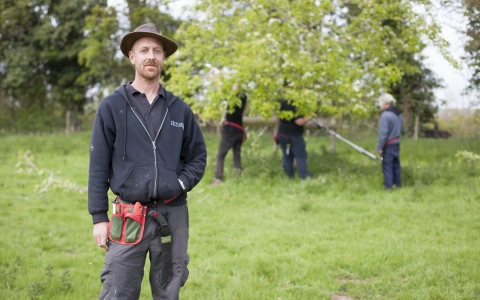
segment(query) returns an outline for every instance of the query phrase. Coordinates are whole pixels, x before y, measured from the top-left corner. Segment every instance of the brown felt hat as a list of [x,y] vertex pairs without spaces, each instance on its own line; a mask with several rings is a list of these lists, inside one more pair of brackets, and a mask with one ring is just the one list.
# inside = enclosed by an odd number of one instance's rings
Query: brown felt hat
[[162,44],[167,57],[173,54],[179,48],[176,42],[160,34],[158,27],[152,23],[147,23],[149,24],[144,24],[138,27],[132,32],[126,34],[123,38],[121,42],[120,48],[123,54],[127,57],[129,57],[128,53],[132,48],[133,44],[139,39],[145,37],[150,37],[158,39]]

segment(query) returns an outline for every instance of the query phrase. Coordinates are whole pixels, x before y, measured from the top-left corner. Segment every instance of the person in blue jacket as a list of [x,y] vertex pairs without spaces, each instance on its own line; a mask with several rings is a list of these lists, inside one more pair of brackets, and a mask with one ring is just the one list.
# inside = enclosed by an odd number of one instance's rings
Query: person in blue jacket
[[402,124],[402,116],[400,111],[395,105],[394,107],[395,100],[393,96],[389,94],[382,94],[379,99],[379,104],[382,111],[380,118],[378,140],[376,149],[382,157],[382,170],[384,177],[384,189],[387,190],[391,189],[394,185],[398,188],[401,187],[401,176],[400,153],[400,139]]
[[[188,277],[188,267],[189,257],[187,253],[189,223],[187,201],[187,193],[197,185],[204,175],[206,164],[206,147],[201,130],[190,107],[178,97],[165,89],[160,82],[160,75],[166,58],[172,55],[178,48],[176,42],[160,34],[157,26],[151,23],[142,25],[124,36],[121,42],[121,51],[135,67],[135,77],[133,81],[121,86],[100,102],[96,115],[91,138],[88,186],[88,209],[93,221],[93,236],[96,244],[106,250],[103,267],[100,277],[103,287],[99,299],[139,299],[147,252],[150,262],[150,282],[153,299],[178,299],[180,287],[184,285]],[[160,215],[166,219],[170,232],[169,240],[159,235],[161,225],[154,216]],[[108,214],[109,206],[108,189],[116,196],[110,221]]]

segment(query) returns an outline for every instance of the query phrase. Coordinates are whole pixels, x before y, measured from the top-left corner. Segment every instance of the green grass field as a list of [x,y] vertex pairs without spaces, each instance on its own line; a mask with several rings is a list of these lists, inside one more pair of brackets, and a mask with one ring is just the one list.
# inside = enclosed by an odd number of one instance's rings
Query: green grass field
[[[283,173],[280,151],[274,152],[271,134],[253,132],[243,148],[244,173],[238,178],[232,179],[232,154],[227,155],[224,184],[213,187],[209,185],[213,179],[219,136],[207,134],[208,164],[204,179],[189,195],[190,223],[190,278],[181,292],[181,299],[329,299],[339,294],[356,299],[480,299],[480,161],[460,162],[455,153],[463,150],[479,154],[480,140],[474,138],[441,140],[423,139],[416,141],[404,138],[402,144],[403,188],[389,192],[383,191],[380,165],[337,140],[337,154],[329,153],[330,139],[325,133],[317,132],[307,138],[308,163],[314,178],[308,181],[288,180]],[[16,135],[0,137],[0,229],[4,237],[0,241],[0,299],[96,299],[101,287],[99,277],[104,252],[93,242],[91,218],[87,210],[87,195],[84,189],[87,185],[89,133],[78,133],[67,137],[60,135]],[[375,148],[375,136],[348,139],[370,151]],[[151,299],[147,278],[144,278],[141,299]]]

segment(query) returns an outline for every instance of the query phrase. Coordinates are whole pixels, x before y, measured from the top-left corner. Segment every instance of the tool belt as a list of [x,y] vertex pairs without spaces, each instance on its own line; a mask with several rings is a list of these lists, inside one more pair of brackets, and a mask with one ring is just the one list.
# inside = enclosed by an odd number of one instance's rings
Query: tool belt
[[286,146],[286,150],[285,148],[286,154],[287,155],[291,154],[290,153],[291,143],[290,137],[287,135],[282,133],[278,133],[274,136],[274,140],[277,145],[280,143],[281,144],[285,144]]
[[142,240],[146,218],[147,207],[138,202],[134,204],[126,203],[122,201],[117,197],[113,203],[113,211],[111,219],[108,226],[108,237],[113,242],[125,245],[133,245],[137,244]]
[[277,134],[273,136],[274,141],[277,145],[281,142],[286,144],[290,144],[290,139],[288,135],[281,133],[277,133]]
[[242,143],[244,143],[247,139],[247,135],[245,129],[239,124],[230,121],[226,121],[225,120],[224,125],[228,125],[236,128],[241,130],[243,135],[242,138]]
[[386,146],[393,143],[398,141],[399,139],[400,138],[397,137],[393,138],[389,140],[385,143],[385,147]]

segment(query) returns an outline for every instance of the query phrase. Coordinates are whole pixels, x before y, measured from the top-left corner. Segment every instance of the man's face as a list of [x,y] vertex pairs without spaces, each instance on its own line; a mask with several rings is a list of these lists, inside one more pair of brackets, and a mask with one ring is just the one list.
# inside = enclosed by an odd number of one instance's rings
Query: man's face
[[163,50],[163,46],[159,40],[154,38],[144,37],[137,40],[132,47],[131,51],[129,53],[129,58],[132,64],[135,65],[136,75],[148,80],[153,80],[159,78],[161,71],[162,71],[165,59],[165,53]]
[[386,108],[388,108],[388,104],[382,101],[380,101],[380,107],[383,112]]

